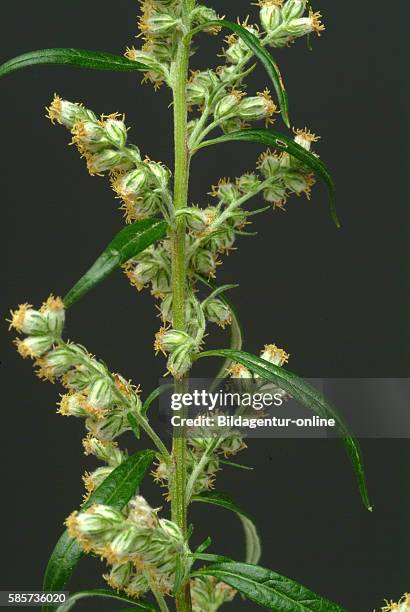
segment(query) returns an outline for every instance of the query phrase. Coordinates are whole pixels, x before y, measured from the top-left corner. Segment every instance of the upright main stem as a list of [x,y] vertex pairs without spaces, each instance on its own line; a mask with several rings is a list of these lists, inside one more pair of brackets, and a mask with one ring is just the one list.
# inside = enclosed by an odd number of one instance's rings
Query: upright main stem
[[[189,54],[189,46],[181,37],[176,58],[173,67],[173,74],[174,137],[175,143],[174,196],[174,207],[176,211],[187,206],[189,171],[189,156],[187,142],[187,89]],[[173,305],[173,328],[185,331],[186,262],[185,244],[186,234],[186,228],[183,216],[178,216],[174,221],[172,240],[172,283]],[[185,535],[187,531],[187,511],[186,488],[187,481],[186,466],[186,438],[181,434],[173,438],[172,457],[173,466],[171,484],[171,505],[172,519],[180,528]],[[176,604],[178,612],[188,612],[192,610],[189,581],[176,596]],[[183,393],[186,385],[184,380],[175,381],[176,392]]]

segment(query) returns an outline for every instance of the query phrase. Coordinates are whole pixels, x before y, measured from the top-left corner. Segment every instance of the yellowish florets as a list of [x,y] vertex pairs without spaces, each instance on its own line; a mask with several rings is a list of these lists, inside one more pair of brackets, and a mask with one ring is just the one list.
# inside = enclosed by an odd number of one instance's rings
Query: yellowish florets
[[273,363],[277,363],[278,365],[282,366],[287,363],[288,363],[290,355],[285,351],[274,344],[266,344],[262,352],[262,358],[263,358]]
[[410,593],[405,593],[400,600],[396,603],[392,601],[386,601],[386,606],[382,607],[381,612],[407,612],[407,610],[410,610]]
[[11,319],[6,320],[10,323],[9,327],[9,331],[13,328],[17,330],[17,331],[21,331],[28,310],[32,308],[32,304],[25,303],[20,305],[19,305],[18,309],[14,311],[10,311]]
[[55,93],[52,101],[49,107],[46,107],[47,113],[47,117],[54,125],[56,121],[61,124],[62,100],[62,98]]
[[63,302],[61,298],[59,297],[54,297],[51,293],[47,300],[43,303],[41,309],[40,307],[40,312],[42,312],[50,310],[64,310],[65,307]]
[[321,22],[322,16],[322,14],[318,11],[314,12],[311,8],[309,14],[309,18],[311,21],[312,28],[315,33],[319,36],[321,36],[321,32],[325,30],[325,25]]

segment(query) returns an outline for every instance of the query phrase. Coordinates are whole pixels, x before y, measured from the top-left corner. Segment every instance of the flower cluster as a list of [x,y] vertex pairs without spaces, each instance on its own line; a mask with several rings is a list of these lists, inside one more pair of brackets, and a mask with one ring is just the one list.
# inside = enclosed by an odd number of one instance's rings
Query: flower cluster
[[[145,42],[140,50],[133,47],[127,48],[125,56],[132,61],[137,61],[150,68],[145,74],[145,79],[153,83],[156,90],[165,82],[170,86],[173,78],[172,69],[172,63],[176,56],[178,40],[182,32],[187,33],[192,26],[199,25],[209,21],[217,20],[218,16],[214,10],[202,5],[196,5],[188,16],[183,14],[181,0],[143,0],[138,24],[141,36]],[[212,27],[205,30],[214,34],[219,29]]]
[[181,579],[185,580],[189,574],[191,563],[189,549],[183,536],[176,524],[168,520],[158,518],[156,510],[152,509],[143,497],[137,495],[129,503],[125,511],[121,512],[109,506],[97,504],[79,512],[72,513],[66,521],[70,535],[77,540],[85,552],[91,552],[103,558],[111,567],[110,572],[103,577],[113,589],[125,591],[130,597],[138,597],[151,589],[163,594],[170,594],[174,584],[178,566],[182,571]]
[[319,37],[325,28],[321,21],[321,12],[315,12],[310,8],[306,16],[307,0],[288,0],[284,3],[283,0],[260,0],[260,18],[262,26],[266,33],[265,43],[273,47],[280,47],[285,46],[297,39],[311,33],[316,33]]
[[141,407],[141,401],[131,384],[118,374],[112,374],[103,363],[97,360],[80,345],[63,341],[61,337],[65,318],[64,304],[61,299],[50,296],[39,310],[34,310],[30,304],[22,304],[13,314],[9,325],[19,332],[27,335],[26,339],[16,339],[17,351],[24,357],[34,358],[38,377],[54,382],[57,378],[68,392],[61,397],[58,412],[63,415],[83,418],[88,433],[83,442],[85,454],[94,456],[107,464],[84,476],[87,496],[126,458],[127,454],[119,449],[116,440],[121,434],[130,429],[128,414],[138,412]]
[[231,602],[234,599],[236,592],[233,588],[226,584],[217,580],[216,578],[208,576],[205,576],[191,580],[191,593],[193,612],[216,612],[225,603]]
[[121,201],[127,222],[154,216],[168,206],[171,199],[170,190],[171,173],[163,164],[153,161],[148,158],[142,159],[139,149],[135,145],[127,144],[127,128],[124,122],[124,117],[116,113],[109,115],[103,115],[98,119],[94,113],[81,104],[69,102],[56,95],[47,110],[48,117],[53,123],[57,122],[70,130],[72,135],[72,144],[76,145],[80,153],[86,160],[89,174],[102,176],[106,172],[110,173],[112,188]]

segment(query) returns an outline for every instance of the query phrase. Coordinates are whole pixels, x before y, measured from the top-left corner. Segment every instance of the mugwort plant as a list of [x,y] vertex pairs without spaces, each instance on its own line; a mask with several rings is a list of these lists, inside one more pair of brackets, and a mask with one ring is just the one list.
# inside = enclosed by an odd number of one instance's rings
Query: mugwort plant
[[[84,554],[94,554],[104,561],[107,588],[75,593],[57,610],[68,611],[83,597],[114,597],[136,610],[215,612],[224,604],[242,596],[263,607],[280,611],[339,611],[343,609],[292,580],[258,565],[262,546],[251,517],[228,497],[214,488],[218,471],[245,447],[241,434],[229,429],[217,438],[174,436],[171,449],[150,423],[149,408],[162,392],[159,387],[141,399],[140,388],[112,371],[80,344],[63,338],[66,311],[120,266],[138,292],[149,287],[163,322],[155,338],[155,352],[165,355],[175,390],[182,395],[192,368],[203,358],[223,358],[219,377],[232,377],[257,383],[258,379],[268,380],[320,416],[334,418],[355,471],[364,505],[370,509],[359,445],[335,411],[315,389],[284,367],[290,356],[269,339],[258,357],[242,350],[242,332],[235,309],[225,295],[232,285],[216,285],[217,268],[240,236],[250,234],[246,230],[252,216],[283,208],[292,196],[310,196],[317,177],[328,187],[331,216],[338,227],[333,182],[328,169],[315,151],[319,138],[307,128],[291,129],[285,85],[272,53],[304,36],[322,35],[322,15],[310,6],[309,0],[259,0],[259,24],[230,21],[195,0],[142,0],[139,26],[141,46],[127,48],[124,56],[73,49],[48,49],[24,54],[0,66],[0,77],[23,68],[44,64],[64,64],[88,69],[141,72],[155,88],[168,87],[172,98],[175,158],[173,172],[162,163],[148,158],[129,139],[125,117],[117,113],[99,116],[84,104],[55,95],[46,112],[52,124],[65,128],[92,176],[106,177],[124,213],[125,225],[91,267],[62,299],[51,295],[38,310],[26,302],[13,311],[9,325],[20,334],[15,342],[21,357],[32,359],[39,377],[60,384],[65,390],[58,407],[59,414],[82,419],[85,426],[84,451],[101,461],[101,467],[84,475],[85,501],[65,519],[66,530],[57,543],[46,568],[43,587],[45,592],[62,591]],[[253,170],[234,179],[221,178],[211,189],[208,207],[189,204],[190,163],[203,148],[241,142],[259,143],[262,149]],[[221,506],[237,514],[243,524],[246,544],[245,563],[206,552],[211,540],[192,550],[187,515],[193,501]],[[189,64],[201,34],[217,35],[226,31],[219,67],[190,72]],[[153,479],[164,487],[171,509],[168,519],[139,493],[139,486],[154,460]],[[139,440],[141,430],[147,434],[153,448],[130,454],[118,444],[122,434],[131,429]],[[230,331],[229,348],[214,350],[204,347],[207,328],[214,324]],[[259,61],[267,71],[267,86],[263,91],[250,93],[245,82]],[[272,126],[282,120],[286,133],[275,131]],[[249,208],[252,199],[263,200],[264,206]]]

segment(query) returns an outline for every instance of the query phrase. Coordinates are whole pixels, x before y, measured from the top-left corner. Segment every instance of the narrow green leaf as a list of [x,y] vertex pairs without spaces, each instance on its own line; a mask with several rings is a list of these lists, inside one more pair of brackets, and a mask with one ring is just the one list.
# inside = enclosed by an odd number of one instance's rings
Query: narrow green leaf
[[[222,302],[230,309],[232,320],[230,328],[231,338],[230,348],[233,350],[241,350],[243,342],[243,333],[236,309],[231,301],[224,295],[219,295]],[[218,373],[215,377],[216,381],[226,378],[228,370],[232,363],[231,359],[226,359],[223,363]],[[198,274],[194,276],[214,292],[218,289],[214,283]]]
[[212,541],[210,537],[209,536],[196,548],[195,553],[198,554],[205,552],[205,550],[207,550],[212,543]]
[[207,503],[222,507],[236,513],[241,521],[245,533],[246,553],[246,563],[256,563],[259,561],[261,554],[261,543],[255,526],[249,515],[238,506],[230,497],[223,493],[216,491],[207,491],[199,495],[193,496],[192,501]]
[[140,428],[138,423],[135,417],[132,413],[128,413],[127,415],[127,419],[131,427],[134,434],[137,439],[140,439]]
[[155,608],[148,603],[142,600],[137,601],[121,593],[107,589],[94,589],[90,590],[86,590],[78,592],[68,597],[65,603],[61,605],[57,608],[56,612],[69,612],[80,599],[87,598],[95,597],[100,598],[109,598],[128,603],[133,604],[133,609],[143,612],[155,612]]
[[196,150],[209,146],[227,142],[238,141],[251,142],[277,148],[293,156],[313,171],[325,184],[329,192],[331,216],[336,226],[340,228],[340,223],[337,215],[335,201],[335,186],[330,173],[326,165],[316,156],[299,145],[292,139],[282,134],[269,129],[246,129],[220,136],[214,139],[208,140],[201,143]]
[[244,27],[238,24],[224,19],[216,21],[210,21],[196,27],[189,35],[189,37],[200,31],[212,27],[224,27],[232,31],[239,36],[260,61],[264,67],[273,83],[278,99],[283,120],[286,126],[290,127],[288,103],[288,97],[278,65],[272,56],[260,43],[259,39],[251,32]]
[[141,63],[130,60],[125,57],[109,53],[78,49],[68,48],[56,48],[50,49],[37,50],[20,55],[0,65],[0,77],[4,76],[18,70],[38,65],[69,65],[89,69],[113,71],[124,71],[147,70],[148,68]]
[[67,309],[85,295],[108,276],[117,268],[158,240],[165,236],[167,228],[166,222],[158,219],[145,219],[126,226],[118,233],[91,267],[72,288],[64,298],[64,302]]
[[294,581],[280,575],[268,569],[254,565],[235,562],[222,562],[204,568],[191,574],[195,576],[201,576],[208,575],[213,576],[236,589],[252,601],[268,609],[284,612],[346,612],[343,608],[316,594]]
[[230,359],[243,365],[263,379],[272,381],[288,393],[293,398],[313,411],[323,418],[331,418],[335,420],[339,432],[342,437],[347,452],[357,477],[360,494],[367,509],[372,510],[368,495],[361,451],[358,441],[354,438],[346,424],[337,412],[315,388],[293,373],[287,370],[246,352],[227,349],[220,349],[200,353],[198,358],[219,356]]
[[158,387],[151,392],[144,402],[142,407],[141,412],[145,417],[150,407],[155,400],[165,392],[169,391],[170,389],[174,388],[174,384],[163,384]]
[[[83,510],[96,503],[109,505],[120,510],[125,506],[134,494],[147,471],[155,455],[153,450],[143,450],[130,457],[114,470],[101,484],[82,507]],[[84,555],[82,550],[75,540],[71,538],[66,530],[59,539],[51,555],[44,575],[43,590],[46,592],[63,590],[72,574],[75,567]],[[46,604],[43,608],[43,612],[49,612],[55,608]]]
[[239,469],[247,471],[253,471],[254,467],[241,464],[227,460],[225,460],[219,459],[219,463],[221,463],[237,469]]

